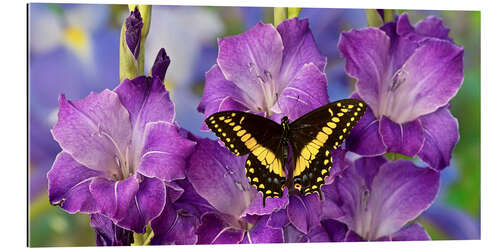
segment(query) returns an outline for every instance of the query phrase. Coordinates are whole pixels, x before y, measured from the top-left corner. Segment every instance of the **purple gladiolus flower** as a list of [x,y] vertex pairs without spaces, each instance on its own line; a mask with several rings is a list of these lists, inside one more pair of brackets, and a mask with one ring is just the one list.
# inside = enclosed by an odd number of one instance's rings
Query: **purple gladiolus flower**
[[412,26],[409,21],[407,14],[403,14],[393,22],[387,23],[379,28],[367,28],[342,33],[338,46],[346,61],[345,71],[357,79],[356,90],[352,97],[364,100],[370,107],[353,131],[347,140],[348,149],[365,156],[379,155],[389,151],[411,156],[417,155],[434,169],[441,170],[449,165],[451,153],[459,138],[457,121],[451,114],[448,108],[448,103],[455,95],[462,84],[463,76],[463,48],[455,45],[448,35],[449,29],[443,26],[439,18],[429,17]]
[[57,122],[52,131],[53,136],[63,150],[58,154],[48,175],[49,185],[49,199],[52,204],[60,206],[68,212],[98,213],[107,217],[119,227],[139,233],[144,233],[146,225],[153,219],[160,215],[166,202],[166,183],[185,178],[184,171],[186,159],[193,150],[195,143],[183,137],[174,121],[174,106],[158,75],[152,77],[140,76],[132,80],[126,79],[113,91],[105,90],[99,93],[92,93],[84,99],[76,101],[68,101],[63,94],[59,100],[60,106]]
[[[235,110],[256,113],[278,121],[285,115],[294,120],[313,109],[328,103],[327,86],[326,76],[323,72],[326,64],[326,58],[320,54],[308,25],[308,20],[295,18],[283,21],[276,28],[269,24],[258,23],[254,27],[242,34],[231,36],[218,40],[219,48],[217,63],[206,74],[206,86],[198,111],[203,112],[205,118],[218,111]],[[206,123],[201,128],[207,130]]]
[[[361,158],[355,161],[352,166],[343,171],[342,175],[331,184],[323,186],[325,201],[323,205],[323,217],[322,223],[329,233],[331,238],[341,239],[345,241],[376,240],[426,240],[430,239],[424,228],[417,223],[406,224],[418,216],[431,205],[437,195],[439,187],[439,173],[429,168],[418,167],[409,161],[401,160],[389,162],[382,157],[373,157],[371,158]],[[340,222],[346,225],[347,229],[343,228]]]

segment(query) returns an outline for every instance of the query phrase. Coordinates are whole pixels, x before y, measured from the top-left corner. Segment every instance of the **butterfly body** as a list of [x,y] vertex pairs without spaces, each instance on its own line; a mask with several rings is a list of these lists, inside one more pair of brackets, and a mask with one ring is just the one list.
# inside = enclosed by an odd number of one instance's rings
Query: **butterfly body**
[[[267,197],[281,197],[286,186],[291,193],[296,190],[304,195],[316,192],[322,197],[320,189],[329,175],[332,164],[332,156],[330,151],[339,147],[352,128],[366,111],[366,105],[363,101],[352,99],[346,99],[325,105],[310,112],[290,123],[288,117],[283,117],[280,124],[261,116],[238,111],[225,111],[216,113],[207,118],[205,122],[208,126],[221,140],[230,151],[237,155],[244,155],[249,154],[245,166],[245,172],[251,185],[255,186],[257,190],[263,193],[263,205]],[[287,161],[291,152],[293,163],[291,169],[286,169]]]

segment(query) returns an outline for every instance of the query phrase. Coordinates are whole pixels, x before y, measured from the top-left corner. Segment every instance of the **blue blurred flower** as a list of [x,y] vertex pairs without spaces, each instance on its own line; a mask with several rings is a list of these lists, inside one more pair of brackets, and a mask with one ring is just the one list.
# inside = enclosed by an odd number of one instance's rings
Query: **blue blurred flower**
[[[157,51],[161,48],[166,48],[173,63],[169,67],[169,72],[166,78],[167,87],[171,90],[172,101],[176,103],[176,119],[181,126],[197,135],[208,136],[205,134],[200,133],[199,126],[203,121],[203,115],[194,111],[202,98],[193,92],[193,82],[204,79],[205,72],[209,70],[215,60],[217,52],[216,38],[221,35],[224,27],[222,21],[215,11],[202,7],[180,6],[153,6],[150,30],[145,47],[145,58],[155,58]],[[149,69],[153,62],[146,59],[145,65],[145,69]]]
[[61,5],[47,4],[29,4],[29,31],[30,43],[29,66],[29,128],[30,186],[30,195],[31,199],[44,190],[47,185],[46,173],[60,148],[51,138],[50,131],[56,120],[59,93],[63,93],[70,99],[80,99],[87,95],[91,90],[98,91],[108,88],[114,88],[119,79],[118,62],[119,30],[108,26],[109,16],[108,6],[102,5],[79,5],[65,4]]

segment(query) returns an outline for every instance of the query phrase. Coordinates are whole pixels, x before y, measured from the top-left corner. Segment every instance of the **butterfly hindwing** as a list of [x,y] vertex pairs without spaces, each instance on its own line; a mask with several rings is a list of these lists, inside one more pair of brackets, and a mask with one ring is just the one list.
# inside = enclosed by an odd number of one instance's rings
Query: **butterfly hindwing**
[[281,127],[273,121],[257,115],[238,111],[224,111],[213,114],[204,121],[210,129],[216,134],[231,152],[237,155],[244,155],[249,153],[251,149],[262,143],[266,140],[272,137],[278,137],[278,141],[281,134]]
[[[258,191],[262,192],[263,196],[263,202],[265,207],[265,199],[268,197],[281,197],[283,193],[282,187],[285,183],[286,179],[284,173],[276,173],[263,165],[262,161],[256,156],[254,154],[250,154],[246,162],[245,172],[250,184],[256,187]],[[272,161],[280,162],[279,165],[281,165],[281,159],[277,158]]]
[[318,151],[314,159],[308,161],[304,156],[300,155],[296,158],[298,162],[295,166],[293,174],[293,183],[295,188],[301,191],[302,195],[306,195],[314,192],[318,192],[321,198],[320,186],[325,183],[325,179],[329,176],[329,174],[332,164],[332,159],[330,151],[325,147],[321,147]]
[[295,165],[293,173],[294,184],[304,195],[316,191],[321,194],[319,190],[324,183],[325,178],[329,176],[332,160],[329,150],[338,148],[343,142],[353,127],[362,116],[366,110],[366,104],[360,101],[353,99],[346,99],[328,104],[310,112],[291,123],[290,128],[292,147],[294,153]]

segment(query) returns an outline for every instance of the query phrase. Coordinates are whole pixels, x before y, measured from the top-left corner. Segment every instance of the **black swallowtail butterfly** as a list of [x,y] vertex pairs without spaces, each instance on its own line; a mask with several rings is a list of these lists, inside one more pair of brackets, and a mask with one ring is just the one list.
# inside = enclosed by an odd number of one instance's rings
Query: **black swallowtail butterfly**
[[[350,131],[366,111],[366,103],[353,99],[345,99],[327,104],[310,112],[290,123],[286,116],[282,118],[280,125],[273,121],[264,117],[239,111],[226,111],[215,113],[209,117],[205,121],[208,126],[224,143],[231,152],[237,155],[249,155],[246,161],[245,171],[250,183],[263,193],[263,206],[267,197],[281,197],[285,186],[290,190],[291,186],[306,195],[317,191],[322,200],[322,195],[320,189],[329,175],[332,163],[331,149],[335,149],[341,145]],[[288,158],[289,145],[291,145],[294,160],[293,169],[286,172],[284,167]]]

